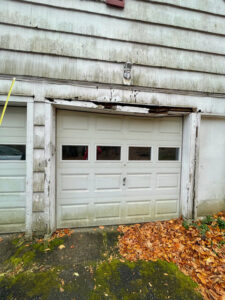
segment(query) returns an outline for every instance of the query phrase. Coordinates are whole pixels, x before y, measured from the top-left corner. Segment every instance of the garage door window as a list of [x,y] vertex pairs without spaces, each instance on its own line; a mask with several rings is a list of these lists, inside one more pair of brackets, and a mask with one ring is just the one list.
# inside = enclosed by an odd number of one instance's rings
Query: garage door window
[[63,145],[62,148],[62,159],[65,160],[88,160],[88,146],[86,145]]
[[26,160],[26,146],[24,145],[13,145],[7,144],[9,145],[0,145],[0,160]]
[[151,147],[144,147],[136,146],[138,147],[132,146],[130,147],[129,148],[129,160],[140,161],[150,161],[151,159]]
[[179,148],[173,147],[160,147],[158,150],[158,160],[161,161],[178,161],[179,159]]
[[99,160],[120,160],[121,158],[121,147],[117,146],[106,146],[98,145],[96,148],[96,159]]

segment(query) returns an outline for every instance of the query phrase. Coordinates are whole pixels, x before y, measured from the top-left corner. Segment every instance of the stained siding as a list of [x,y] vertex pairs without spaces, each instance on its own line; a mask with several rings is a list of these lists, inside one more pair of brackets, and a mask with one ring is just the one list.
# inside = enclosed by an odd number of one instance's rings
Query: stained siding
[[127,0],[125,10],[116,10],[99,1],[72,1],[34,0],[30,1],[2,0],[0,4],[0,42],[1,46],[0,73],[4,74],[23,75],[58,79],[105,83],[112,84],[123,84],[123,63],[130,60],[133,64],[131,85],[147,87],[191,91],[221,93],[225,92],[224,68],[225,64],[225,26],[224,17],[218,15],[224,12],[219,1],[215,5],[213,14],[209,12],[210,2],[194,5],[193,1],[183,1],[171,6],[168,0],[157,3],[151,1],[141,2],[134,0]]
[[199,172],[198,206],[198,215],[202,216],[211,214],[225,209],[225,162],[224,158],[225,150],[225,141],[224,137],[225,125],[225,119],[207,118],[202,118],[201,124],[200,137],[200,149]]

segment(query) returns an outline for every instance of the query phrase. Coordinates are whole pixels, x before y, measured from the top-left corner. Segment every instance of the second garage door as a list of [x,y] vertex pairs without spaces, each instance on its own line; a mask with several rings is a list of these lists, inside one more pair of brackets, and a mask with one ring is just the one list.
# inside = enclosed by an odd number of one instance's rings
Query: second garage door
[[[26,108],[22,107],[8,107],[5,114],[2,125],[0,127],[0,232],[3,233],[25,231],[25,217],[26,195]],[[1,105],[0,110],[0,116],[3,108]]]
[[57,227],[77,227],[139,222],[144,222],[152,220],[173,218],[179,216],[179,195],[181,160],[182,128],[182,118],[174,117],[148,119],[137,117],[117,116],[59,110],[57,114]]

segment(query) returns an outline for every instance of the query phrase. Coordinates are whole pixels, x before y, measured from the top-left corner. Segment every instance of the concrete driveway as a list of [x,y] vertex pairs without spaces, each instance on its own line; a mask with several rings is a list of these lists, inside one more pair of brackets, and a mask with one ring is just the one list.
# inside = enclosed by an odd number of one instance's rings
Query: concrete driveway
[[128,262],[121,258],[118,252],[117,245],[118,233],[115,227],[109,227],[102,229],[98,228],[94,228],[83,230],[75,230],[71,236],[65,236],[61,238],[56,238],[50,241],[37,241],[28,242],[21,236],[12,235],[8,236],[2,236],[3,240],[0,244],[0,299],[57,299],[90,300],[113,299],[136,300],[140,299],[147,300],[172,299],[189,300],[202,299],[201,295],[196,290],[196,284],[188,277],[179,271],[175,265],[163,261],[151,262],[140,261],[134,262]]

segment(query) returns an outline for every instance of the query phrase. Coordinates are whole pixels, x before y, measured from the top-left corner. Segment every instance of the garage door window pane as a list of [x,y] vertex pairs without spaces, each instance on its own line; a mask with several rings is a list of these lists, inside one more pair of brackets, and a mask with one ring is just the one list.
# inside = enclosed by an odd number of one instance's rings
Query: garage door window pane
[[140,161],[145,160],[145,161],[147,160],[151,160],[151,147],[129,147],[129,160],[142,160]]
[[0,145],[0,160],[25,160],[26,158],[26,146],[24,145]]
[[62,148],[62,159],[65,160],[88,160],[88,146],[84,145],[75,145],[77,146],[71,145],[63,145]]
[[96,148],[96,152],[97,160],[120,160],[121,154],[121,147],[117,146],[97,146]]
[[179,159],[179,148],[171,147],[160,147],[159,150],[158,155],[158,159],[161,160],[178,161]]

